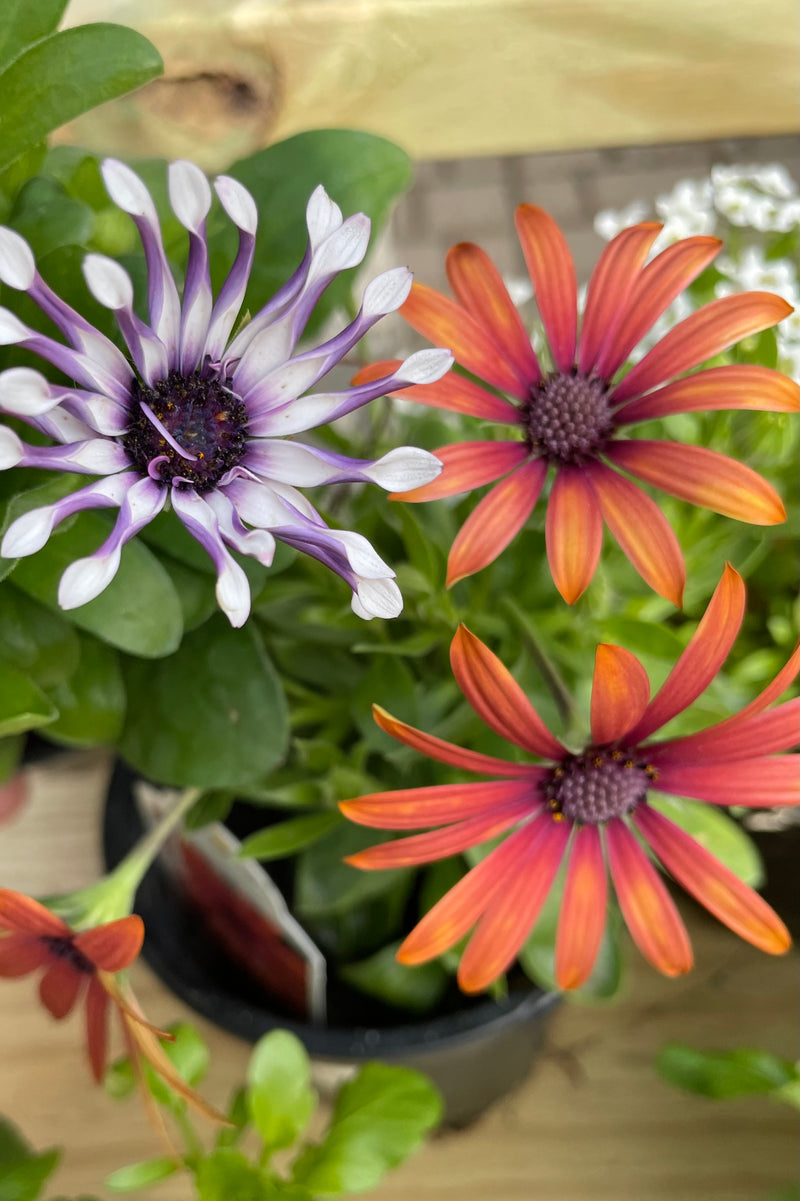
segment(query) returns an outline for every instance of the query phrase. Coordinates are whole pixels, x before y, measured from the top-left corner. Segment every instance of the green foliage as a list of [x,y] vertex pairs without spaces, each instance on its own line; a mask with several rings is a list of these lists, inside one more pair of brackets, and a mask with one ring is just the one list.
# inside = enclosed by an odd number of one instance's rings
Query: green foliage
[[325,1196],[349,1192],[360,1192],[375,1187],[387,1170],[398,1165],[419,1147],[426,1133],[441,1119],[441,1101],[428,1080],[418,1072],[371,1062],[363,1067],[355,1078],[341,1089],[336,1099],[329,1129],[321,1143],[306,1149],[295,1163],[292,1179],[306,1186],[313,1193]]
[[303,1046],[295,1036],[279,1030],[264,1036],[256,1046],[251,1057],[247,1075],[248,1091],[247,1095],[250,1118],[267,1150],[271,1152],[293,1145],[305,1130],[317,1104],[317,1098],[310,1082],[310,1064]]
[[374,954],[361,961],[344,965],[340,970],[340,976],[348,984],[396,1009],[417,1014],[424,1014],[434,1010],[443,997],[449,982],[449,974],[440,961],[434,961],[411,968],[401,963],[395,958],[400,942],[392,942],[382,947]]
[[0,1201],[37,1201],[48,1178],[56,1168],[60,1159],[60,1152],[55,1149],[38,1154],[31,1149],[16,1129],[4,1119],[0,1118]]
[[[92,108],[140,86],[160,73],[163,68],[160,56],[146,39],[134,31],[121,26],[99,23],[53,33],[21,49],[0,74],[0,111],[3,115],[3,133],[0,168],[5,168],[29,147],[40,142],[53,130]],[[16,34],[25,36],[30,30],[22,18],[17,24]]]
[[[317,1097],[311,1085],[311,1064],[301,1042],[289,1032],[276,1030],[264,1036],[254,1047],[248,1068],[246,1085],[234,1093],[228,1109],[229,1124],[218,1131],[214,1146],[206,1150],[193,1127],[186,1105],[148,1069],[144,1080],[156,1103],[166,1110],[186,1144],[182,1165],[192,1174],[199,1201],[303,1201],[372,1189],[387,1172],[414,1153],[441,1117],[442,1100],[425,1076],[409,1069],[369,1062],[339,1091],[327,1127],[318,1143],[300,1143],[316,1111]],[[208,1052],[192,1027],[182,1026],[175,1029],[176,1041],[163,1047],[188,1084],[197,1084],[204,1074]],[[119,1169],[105,1183],[116,1191],[132,1191],[165,1178],[182,1166],[174,1159],[157,1159]],[[113,1064],[106,1076],[106,1089],[117,1098],[128,1096],[135,1082],[129,1059]],[[280,1168],[273,1165],[272,1156],[280,1150]],[[235,1149],[240,1140],[249,1150]]]
[[106,1179],[106,1186],[114,1191],[127,1192],[147,1187],[168,1178],[179,1170],[180,1164],[174,1159],[162,1157],[126,1166],[111,1173]]
[[[108,586],[97,598],[65,614],[74,624],[121,650],[147,659],[170,654],[179,644],[182,631],[182,620],[180,602],[168,574],[157,558],[142,542],[133,540],[124,547],[118,572]],[[111,532],[112,522],[99,512],[83,512],[71,527],[58,533],[34,556],[20,560],[14,572],[14,585],[58,612],[58,582],[66,568],[76,560],[92,554]]]
[[264,861],[283,858],[296,853],[309,845],[344,820],[339,813],[328,811],[290,819],[260,831],[245,840],[239,853],[241,858],[254,858]]
[[119,750],[132,765],[152,780],[182,787],[232,787],[252,781],[274,766],[285,753],[287,734],[286,705],[280,683],[258,633],[252,626],[234,630],[221,614],[186,636],[175,654],[151,664],[129,656],[122,663],[128,697],[128,710]]
[[657,1071],[670,1084],[696,1094],[716,1099],[725,1099],[756,1094],[764,1094],[795,1107],[800,1107],[800,1070],[797,1063],[782,1059],[761,1049],[738,1048],[730,1051],[704,1052],[682,1043],[674,1042],[663,1047],[656,1060]]

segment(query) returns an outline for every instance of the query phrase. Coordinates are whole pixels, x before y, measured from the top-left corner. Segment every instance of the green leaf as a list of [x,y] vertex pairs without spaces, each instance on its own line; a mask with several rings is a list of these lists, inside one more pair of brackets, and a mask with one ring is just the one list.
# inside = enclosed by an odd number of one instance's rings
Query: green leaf
[[192,807],[184,819],[184,828],[188,830],[197,830],[214,822],[223,822],[229,813],[235,798],[234,793],[230,790],[212,790],[203,794]]
[[408,874],[404,868],[378,872],[366,872],[344,863],[343,859],[381,840],[381,834],[347,822],[338,826],[322,839],[304,851],[298,862],[295,885],[295,904],[297,911],[305,916],[330,915],[363,905],[387,891]]
[[8,223],[30,243],[37,260],[55,250],[68,245],[86,245],[91,235],[94,223],[94,214],[89,206],[67,194],[64,188],[56,181],[45,178],[34,178],[24,185],[17,197]]
[[[341,130],[321,130],[301,133],[231,165],[227,173],[241,181],[253,194],[259,210],[259,238],[246,303],[252,312],[257,311],[297,268],[306,250],[305,207],[312,192],[321,183],[346,216],[362,210],[373,220],[373,237],[386,218],[392,203],[411,182],[411,167],[407,155],[391,142],[364,132]],[[315,322],[337,307],[346,307],[352,281],[347,274],[335,279],[316,308]]]
[[215,1144],[216,1148],[232,1147],[241,1139],[249,1123],[250,1118],[246,1087],[239,1087],[233,1094],[227,1110],[226,1116],[230,1125],[222,1127],[216,1137]]
[[777,1057],[763,1050],[739,1048],[732,1051],[704,1052],[678,1042],[672,1042],[663,1047],[656,1060],[656,1069],[667,1082],[691,1092],[717,1099],[761,1093],[776,1093],[800,1080],[797,1064]]
[[195,1181],[199,1201],[293,1201],[292,1195],[287,1193],[255,1166],[240,1152],[223,1147],[202,1160],[197,1170]]
[[650,803],[694,838],[699,844],[707,849],[750,887],[757,888],[765,881],[763,865],[757,846],[742,827],[725,813],[703,802],[669,796],[659,795],[650,797]]
[[46,689],[57,684],[70,676],[77,667],[80,655],[79,638],[73,626],[59,613],[55,613],[22,593],[9,582],[0,589],[0,657],[32,677],[37,684]]
[[354,1080],[343,1087],[337,1096],[329,1129],[321,1144],[304,1149],[293,1167],[293,1179],[315,1194],[335,1194],[343,1192],[360,1192],[375,1187],[386,1172],[399,1164],[420,1147],[425,1137],[441,1118],[442,1102],[438,1092],[426,1077],[411,1069],[371,1063],[362,1068]]
[[91,746],[114,743],[121,733],[126,705],[126,697],[119,656],[111,647],[88,635],[80,635],[80,658],[76,668],[69,678],[58,683],[49,690],[49,695],[58,708],[59,716],[48,728],[48,737],[72,746]]
[[247,1073],[249,1111],[253,1124],[269,1152],[292,1145],[306,1128],[317,1104],[317,1097],[310,1083],[310,1062],[304,1047],[298,1038],[286,1031],[276,1030],[262,1037],[255,1046],[249,1062]]
[[393,942],[366,959],[356,963],[341,966],[338,973],[344,981],[362,992],[397,1008],[420,1014],[430,1012],[440,1001],[448,985],[449,974],[438,960],[412,967],[397,962],[396,953],[400,943]]
[[3,19],[0,25],[0,70],[24,49],[56,30],[69,0],[3,0]]
[[0,737],[16,734],[48,724],[57,718],[57,709],[37,685],[28,677],[0,660]]
[[314,842],[324,834],[344,820],[341,814],[336,811],[325,811],[283,821],[256,833],[245,840],[239,852],[239,858],[253,858],[266,861],[282,858],[293,854]]
[[81,26],[49,35],[18,55],[0,75],[0,170],[11,163],[31,145],[44,139],[49,133],[88,110],[140,86],[161,73],[164,65],[156,50],[146,38],[132,30],[118,25],[99,23]]
[[121,754],[137,769],[154,781],[180,787],[231,788],[254,781],[273,767],[285,753],[288,737],[288,720],[283,690],[261,639],[252,625],[234,630],[221,613],[187,636],[174,655],[150,664],[134,658],[123,661],[129,711],[120,743]]
[[60,1161],[61,1152],[55,1149],[39,1154],[33,1152],[14,1126],[0,1117],[0,1201],[36,1201],[45,1182]]
[[[151,659],[170,654],[179,644],[183,628],[180,602],[167,573],[155,555],[137,538],[123,548],[119,570],[107,588],[94,600],[67,613],[69,620],[111,645],[135,655]],[[110,533],[112,523],[100,513],[83,512],[69,529],[52,537],[38,553],[17,563],[13,583],[51,608],[58,610],[58,585],[63,572],[75,560],[91,555]]]
[[105,1183],[107,1187],[115,1191],[126,1192],[146,1187],[164,1180],[176,1173],[181,1167],[180,1161],[174,1158],[163,1157],[140,1162],[123,1167],[113,1172],[106,1178]]

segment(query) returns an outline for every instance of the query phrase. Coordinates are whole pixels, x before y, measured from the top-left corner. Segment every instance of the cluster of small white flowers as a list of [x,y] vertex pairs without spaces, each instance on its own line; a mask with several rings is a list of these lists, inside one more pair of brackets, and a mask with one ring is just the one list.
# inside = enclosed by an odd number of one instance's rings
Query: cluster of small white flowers
[[[605,210],[596,214],[594,226],[597,233],[608,240],[630,225],[651,217],[653,208],[664,227],[654,247],[654,254],[680,239],[696,235],[718,235],[729,244],[729,252],[714,264],[723,276],[714,290],[718,297],[746,290],[764,290],[776,293],[793,305],[796,311],[777,328],[779,366],[791,375],[800,374],[800,283],[796,256],[768,257],[763,247],[784,235],[800,229],[800,196],[796,182],[782,164],[761,166],[715,166],[708,177],[698,180],[681,180],[670,192],[657,196],[652,206],[638,200],[619,210]],[[671,328],[694,310],[690,296],[683,292],[630,356],[635,362]]]

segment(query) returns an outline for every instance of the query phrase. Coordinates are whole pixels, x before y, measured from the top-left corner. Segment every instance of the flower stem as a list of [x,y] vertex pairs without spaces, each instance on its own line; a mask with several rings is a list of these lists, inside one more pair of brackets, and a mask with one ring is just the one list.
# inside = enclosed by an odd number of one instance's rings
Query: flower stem
[[529,647],[533,658],[545,681],[565,726],[571,728],[581,721],[581,716],[570,692],[559,671],[547,653],[532,621],[522,612],[511,598],[506,596],[500,602],[516,623]]
[[46,902],[50,908],[61,916],[73,927],[82,928],[99,925],[128,915],[132,912],[136,890],[173,829],[204,793],[201,788],[189,788],[182,792],[172,807],[153,828],[146,832],[135,846],[109,874],[94,884],[66,895],[48,898]]

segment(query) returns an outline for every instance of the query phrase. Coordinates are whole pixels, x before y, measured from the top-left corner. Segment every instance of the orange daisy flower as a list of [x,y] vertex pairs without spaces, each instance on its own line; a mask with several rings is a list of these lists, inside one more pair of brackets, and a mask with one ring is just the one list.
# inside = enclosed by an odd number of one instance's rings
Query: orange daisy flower
[[[454,374],[408,392],[408,399],[514,427],[517,435],[508,441],[470,441],[435,450],[445,468],[434,482],[391,497],[416,502],[458,494],[499,480],[473,511],[455,539],[448,560],[447,586],[486,567],[504,550],[530,517],[551,466],[556,470],[546,513],[546,550],[555,584],[566,601],[573,604],[592,580],[600,554],[604,522],[648,585],[680,607],[686,571],[677,538],[656,504],[628,476],[633,476],[684,500],[754,524],[774,524],[785,520],[784,506],[772,487],[750,468],[710,449],[666,441],[619,438],[621,427],[680,412],[721,409],[798,410],[799,386],[776,371],[753,365],[722,366],[684,375],[740,340],[778,323],[793,310],[782,298],[762,291],[716,299],[678,324],[625,375],[618,374],[635,346],[670,304],[714,258],[723,244],[713,237],[693,236],[668,247],[645,266],[646,257],[662,226],[653,222],[625,229],[603,251],[590,281],[579,333],[576,274],[568,246],[556,223],[540,208],[525,203],[517,208],[516,224],[550,350],[552,369],[543,369],[496,266],[479,246],[464,242],[449,250],[445,267],[456,301],[416,282],[401,312],[410,325],[432,341],[450,347],[457,362],[493,390]],[[384,361],[363,370],[357,382],[389,376],[398,364]]]
[[797,804],[797,755],[778,757],[773,753],[797,744],[799,702],[794,699],[767,711],[798,671],[798,652],[761,695],[737,715],[693,735],[651,742],[655,732],[695,701],[715,676],[736,638],[744,612],[744,586],[740,576],[728,565],[698,628],[661,689],[651,700],[646,670],[630,652],[612,645],[598,646],[591,704],[591,743],[574,753],[554,737],[504,666],[481,641],[461,625],[451,645],[451,666],[462,693],[487,726],[515,745],[547,761],[547,765],[512,762],[464,749],[406,725],[375,706],[376,723],[398,741],[442,762],[499,779],[378,793],[341,803],[341,810],[354,822],[385,830],[440,828],[367,849],[347,860],[358,868],[377,869],[424,864],[452,855],[509,831],[513,831],[439,901],[401,944],[397,959],[415,965],[440,955],[476,927],[459,964],[458,982],[466,992],[480,992],[511,965],[532,928],[563,862],[568,862],[555,951],[556,979],[564,990],[586,982],[595,963],[605,924],[608,868],[626,924],[641,952],[661,971],[671,977],[689,971],[693,961],[688,935],[675,905],[641,841],[672,877],[736,933],[768,953],[783,953],[791,943],[787,929],[772,909],[714,856],[649,802],[652,789],[723,806],[770,807]]
[[140,917],[133,915],[77,932],[49,909],[33,899],[10,889],[0,889],[0,978],[19,978],[43,969],[39,985],[40,1000],[54,1019],[66,1019],[84,993],[87,1051],[92,1074],[98,1083],[103,1082],[107,1061],[109,1007],[113,1005],[120,1018],[123,1036],[138,1078],[142,1079],[142,1064],[145,1059],[172,1088],[207,1116],[222,1121],[226,1120],[184,1082],[164,1052],[158,1039],[171,1039],[170,1035],[155,1028],[146,1020],[130,990],[120,985],[114,976],[131,965],[141,950],[145,929]]

